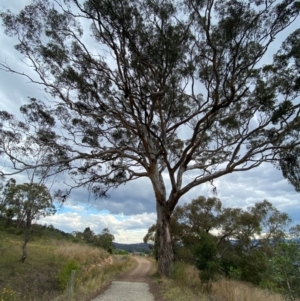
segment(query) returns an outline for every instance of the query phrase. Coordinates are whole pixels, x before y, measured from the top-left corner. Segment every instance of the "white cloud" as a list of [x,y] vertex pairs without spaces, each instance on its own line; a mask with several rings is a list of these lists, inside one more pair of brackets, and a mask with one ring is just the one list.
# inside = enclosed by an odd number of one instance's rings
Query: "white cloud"
[[115,236],[115,241],[121,243],[140,243],[147,232],[149,227],[156,222],[156,213],[146,213],[128,216],[115,215],[109,214],[80,214],[76,212],[72,213],[66,212],[68,213],[59,213],[55,215],[46,217],[39,220],[39,224],[52,224],[54,227],[70,233],[74,231],[82,231],[87,227],[89,227],[97,234],[101,233],[104,228],[109,228],[110,232]]

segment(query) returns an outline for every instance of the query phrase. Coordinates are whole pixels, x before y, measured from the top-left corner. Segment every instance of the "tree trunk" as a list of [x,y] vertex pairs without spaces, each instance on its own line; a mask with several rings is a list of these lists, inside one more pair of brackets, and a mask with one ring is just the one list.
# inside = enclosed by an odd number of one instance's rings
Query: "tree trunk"
[[27,242],[25,238],[22,248],[22,256],[20,260],[23,264],[24,263],[27,257],[27,250],[26,246],[28,241]]
[[27,214],[26,225],[24,241],[22,248],[22,256],[20,260],[23,264],[24,263],[27,257],[27,244],[30,238],[31,228],[31,214],[30,210]]
[[173,259],[174,259],[172,239],[170,224],[170,213],[166,209],[164,204],[156,203],[157,213],[157,228],[158,258],[158,270],[159,274],[163,276],[170,277],[172,269]]

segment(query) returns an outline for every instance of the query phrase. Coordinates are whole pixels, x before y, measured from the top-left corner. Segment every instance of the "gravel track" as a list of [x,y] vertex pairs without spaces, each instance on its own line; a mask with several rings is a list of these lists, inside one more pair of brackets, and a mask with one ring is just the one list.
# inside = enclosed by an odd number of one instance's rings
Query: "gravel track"
[[133,269],[121,275],[114,281],[111,284],[102,294],[91,300],[92,301],[163,301],[160,291],[159,287],[149,278],[149,274],[152,268],[152,262],[142,257],[134,257],[138,264]]
[[129,282],[113,281],[109,288],[104,293],[91,301],[155,301],[154,296],[150,292],[148,283]]

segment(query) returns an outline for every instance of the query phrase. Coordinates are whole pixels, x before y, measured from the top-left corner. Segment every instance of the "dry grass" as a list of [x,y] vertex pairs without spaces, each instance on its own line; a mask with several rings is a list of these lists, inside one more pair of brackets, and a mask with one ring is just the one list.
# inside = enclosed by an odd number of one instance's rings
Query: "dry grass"
[[[126,269],[131,267],[134,263],[129,256],[124,256],[122,260],[117,260],[105,251],[97,248],[61,240],[34,240],[28,243],[28,257],[23,265],[20,261],[21,253],[22,237],[7,236],[0,236],[0,297],[6,292],[13,293],[15,297],[14,301],[20,300],[24,301],[31,300],[29,301],[41,300],[45,301],[56,300],[66,300],[66,292],[61,290],[58,280],[58,275],[70,259],[74,260],[78,263],[79,269],[76,274],[74,300],[89,300],[91,296],[98,292],[100,287],[112,279],[117,274]],[[11,300],[6,298],[4,301]]]
[[168,301],[208,301],[207,297],[201,293],[200,286],[201,288],[201,283],[198,275],[198,271],[193,267],[185,264],[177,263],[174,267],[171,279],[162,279],[163,290],[165,299]]
[[195,267],[179,263],[175,265],[171,279],[162,279],[162,283],[165,299],[168,301],[284,301],[285,299],[280,295],[269,292],[269,291],[260,289],[252,285],[246,283],[225,279],[221,279],[213,283],[212,283],[209,294],[205,293],[205,287],[203,287],[199,278],[199,272]]
[[220,280],[212,284],[211,291],[212,300],[221,301],[262,301],[260,300],[267,301],[283,301],[285,300],[283,296],[269,292],[268,290],[263,290],[248,284],[236,281],[224,279],[220,279]]
[[76,244],[68,242],[59,242],[59,245],[57,245],[54,251],[55,256],[58,256],[70,260],[68,259],[73,259],[77,261],[78,263],[83,264],[92,264],[99,263],[99,260],[104,260],[108,257],[108,253],[105,251],[99,248],[81,244]]
[[[115,257],[110,257],[100,264],[96,264],[85,267],[76,278],[75,283],[75,289],[72,301],[76,301],[89,300],[94,297],[98,295],[102,287],[108,284],[114,277],[122,272],[131,268],[137,262],[130,256],[113,256]],[[63,301],[67,300],[67,292],[63,293],[52,300],[53,301]]]

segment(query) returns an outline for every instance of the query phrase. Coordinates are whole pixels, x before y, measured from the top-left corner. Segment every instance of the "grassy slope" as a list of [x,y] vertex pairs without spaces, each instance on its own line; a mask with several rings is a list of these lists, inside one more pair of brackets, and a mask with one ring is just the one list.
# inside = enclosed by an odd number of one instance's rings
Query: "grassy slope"
[[23,300],[66,300],[66,289],[62,289],[59,281],[57,277],[71,259],[75,260],[79,267],[75,280],[76,286],[73,300],[87,300],[115,275],[121,271],[132,266],[133,263],[129,256],[122,256],[122,260],[113,257],[105,251],[98,248],[72,242],[68,239],[59,239],[40,237],[33,237],[27,246],[28,254],[27,260],[22,264],[19,260],[21,256],[22,235],[17,236],[6,232],[2,230],[0,234],[0,301]]

